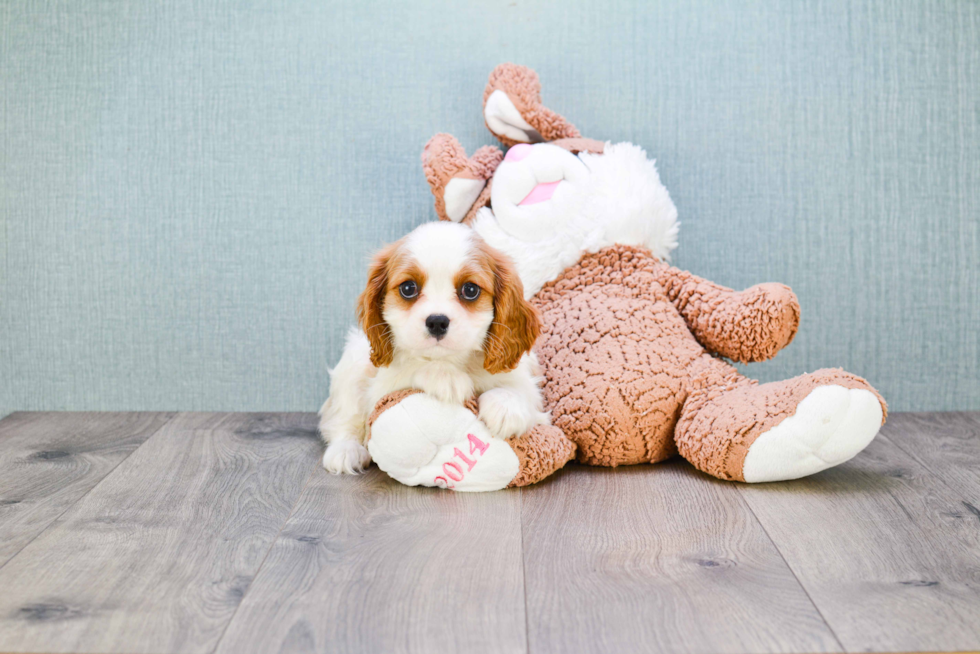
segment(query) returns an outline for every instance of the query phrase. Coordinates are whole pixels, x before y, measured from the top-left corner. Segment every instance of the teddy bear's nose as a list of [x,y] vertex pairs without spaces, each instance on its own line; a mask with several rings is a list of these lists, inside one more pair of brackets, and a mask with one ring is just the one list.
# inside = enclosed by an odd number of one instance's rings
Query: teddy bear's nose
[[508,149],[504,160],[508,162],[517,162],[525,158],[531,153],[532,145],[524,143],[520,144],[517,144]]

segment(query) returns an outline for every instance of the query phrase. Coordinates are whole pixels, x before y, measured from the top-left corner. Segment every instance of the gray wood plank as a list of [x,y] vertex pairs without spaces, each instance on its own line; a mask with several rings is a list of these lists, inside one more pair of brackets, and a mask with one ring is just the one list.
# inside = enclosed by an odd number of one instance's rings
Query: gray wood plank
[[980,412],[950,412],[946,413],[905,413],[892,415],[888,420],[887,438],[920,463],[963,497],[963,506],[980,520]]
[[980,644],[980,520],[963,505],[963,497],[950,490],[943,482],[887,439],[899,421],[892,419],[867,449],[850,462],[806,479],[780,483],[743,486],[739,489],[847,651],[977,650]]
[[61,514],[89,491],[175,414],[167,413],[78,413],[56,412],[32,413],[13,413],[0,422],[0,567],[45,529]]
[[333,476],[317,470],[219,646],[219,654],[282,652],[370,653],[429,652],[502,653],[526,651],[520,525],[520,496],[517,490],[472,494],[404,487],[374,468],[362,476]]
[[555,478],[523,491],[523,518],[529,650],[536,654],[548,652],[808,652],[841,651],[837,641],[733,485],[707,477],[681,461],[653,465],[608,469],[569,466]]
[[89,652],[212,652],[317,462],[320,449],[316,436],[316,417],[311,414],[179,414],[156,433],[94,489],[0,570],[0,651]]

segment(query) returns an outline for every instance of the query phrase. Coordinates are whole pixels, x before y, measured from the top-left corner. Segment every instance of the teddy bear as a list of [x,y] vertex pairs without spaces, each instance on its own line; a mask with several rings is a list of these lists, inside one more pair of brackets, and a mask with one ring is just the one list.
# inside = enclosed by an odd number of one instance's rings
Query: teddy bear
[[[423,166],[439,218],[469,224],[487,243],[513,258],[527,297],[541,314],[542,332],[534,348],[543,369],[545,405],[553,418],[547,434],[521,436],[522,458],[512,453],[494,481],[486,482],[472,462],[479,448],[466,450],[469,434],[483,444],[487,434],[470,407],[445,407],[417,392],[379,404],[371,438],[400,446],[369,448],[377,464],[407,483],[485,490],[540,481],[573,457],[588,465],[613,466],[658,462],[679,454],[697,469],[720,479],[754,483],[802,478],[849,460],[870,443],[888,415],[886,402],[866,380],[839,369],[826,369],[763,385],[744,376],[729,362],[767,361],[794,340],[801,312],[796,296],[785,284],[765,283],[737,292],[668,265],[678,234],[677,211],[652,162],[636,144],[603,142],[584,138],[570,122],[542,104],[538,75],[529,68],[505,63],[492,71],[483,98],[485,124],[508,150],[485,146],[468,157],[460,144],[448,133],[433,136],[422,153]],[[408,423],[426,426],[407,439],[403,435]],[[451,459],[450,449],[469,460]]]

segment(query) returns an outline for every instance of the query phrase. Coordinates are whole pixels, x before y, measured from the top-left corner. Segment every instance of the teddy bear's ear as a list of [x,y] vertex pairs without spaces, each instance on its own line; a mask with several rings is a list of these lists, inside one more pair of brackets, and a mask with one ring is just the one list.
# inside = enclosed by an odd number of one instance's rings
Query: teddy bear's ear
[[430,139],[422,153],[423,169],[435,199],[435,209],[440,219],[468,223],[480,208],[490,203],[490,179],[503,158],[503,153],[495,146],[484,146],[477,150],[472,157],[467,157],[464,149],[454,137],[448,134],[438,134]]
[[539,78],[533,69],[508,63],[497,66],[490,75],[484,95],[484,115],[487,127],[505,145],[510,146],[520,143],[529,143],[581,137],[579,131],[563,117],[547,108],[541,103]]

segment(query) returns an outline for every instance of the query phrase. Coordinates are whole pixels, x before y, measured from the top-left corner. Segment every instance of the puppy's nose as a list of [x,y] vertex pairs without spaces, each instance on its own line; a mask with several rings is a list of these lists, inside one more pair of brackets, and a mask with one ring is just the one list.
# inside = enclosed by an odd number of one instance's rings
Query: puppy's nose
[[440,314],[435,314],[427,317],[425,321],[426,326],[429,333],[437,338],[440,338],[446,334],[449,328],[450,320],[447,316]]

